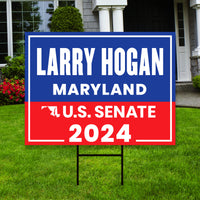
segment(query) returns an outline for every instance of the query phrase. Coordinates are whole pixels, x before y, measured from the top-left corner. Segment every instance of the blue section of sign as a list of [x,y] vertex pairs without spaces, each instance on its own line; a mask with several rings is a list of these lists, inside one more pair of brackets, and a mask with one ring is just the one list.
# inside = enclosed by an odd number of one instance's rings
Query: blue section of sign
[[[117,101],[138,102],[162,102],[175,101],[175,38],[174,33],[88,33],[26,33],[26,101],[39,102],[77,102],[79,101],[90,102],[94,101],[99,102]],[[113,75],[102,75],[102,47],[107,49],[112,48],[113,53],[112,57],[113,61],[112,69]],[[162,48],[164,52],[163,62],[164,60],[163,72],[161,76],[157,70],[155,76],[152,71],[152,48],[158,52]],[[69,74],[62,75],[60,68],[60,48],[67,48],[70,52],[70,57],[68,61],[70,67]],[[83,71],[80,70],[78,75],[74,75],[72,67],[74,62],[73,51],[74,47],[80,49],[83,55],[82,64]],[[128,59],[127,52],[130,48],[134,48],[137,52],[137,57],[131,60],[137,67],[137,74],[133,75],[129,74],[127,67],[129,61]],[[88,76],[87,59],[84,51],[87,47],[90,53],[92,48],[95,48],[92,64],[92,74]],[[125,58],[125,70],[122,75],[117,72],[122,72],[121,66],[116,64],[115,56],[119,55],[116,50],[120,48],[124,51],[124,58],[120,53],[119,62]],[[65,88],[66,94],[56,95],[53,94],[53,85],[57,84],[58,89]],[[58,75],[51,71],[51,75],[47,75],[49,66],[53,64],[55,68],[55,63],[57,63]],[[56,59],[49,61],[49,57],[50,49],[55,49]],[[147,67],[149,63],[150,74],[146,71],[140,75],[140,66]],[[45,75],[38,75],[38,63],[41,63],[41,69]],[[127,87],[133,90],[134,94],[127,93]],[[37,48],[41,49],[41,58],[38,57]],[[141,59],[142,52],[147,52],[145,58]],[[141,94],[145,86],[147,92]],[[94,91],[94,86],[97,91]]]

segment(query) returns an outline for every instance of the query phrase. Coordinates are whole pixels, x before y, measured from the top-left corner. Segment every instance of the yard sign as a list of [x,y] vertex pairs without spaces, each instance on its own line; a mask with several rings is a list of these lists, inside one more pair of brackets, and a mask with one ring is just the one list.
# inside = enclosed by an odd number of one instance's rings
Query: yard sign
[[174,33],[26,33],[26,86],[25,109],[25,144],[28,145],[175,145],[175,42]]

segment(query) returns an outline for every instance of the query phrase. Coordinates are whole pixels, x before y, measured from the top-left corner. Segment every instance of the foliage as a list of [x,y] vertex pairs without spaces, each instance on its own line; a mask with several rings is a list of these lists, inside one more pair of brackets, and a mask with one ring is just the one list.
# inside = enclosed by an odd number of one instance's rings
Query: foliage
[[193,81],[193,85],[195,88],[199,88],[200,90],[200,75],[196,76],[191,80]]
[[0,85],[0,105],[5,105],[14,104],[23,103],[24,101],[25,92],[24,85],[24,79],[19,80],[11,79],[5,79]]
[[65,6],[67,7],[59,7],[54,11],[51,22],[50,27],[51,32],[83,32],[83,25],[81,15],[78,9],[70,6]]
[[21,79],[25,77],[25,60],[24,55],[20,55],[20,56],[12,58],[10,56],[6,57],[6,60],[7,64],[3,69],[2,67],[2,72],[3,78],[7,78],[10,79],[14,78],[17,79]]

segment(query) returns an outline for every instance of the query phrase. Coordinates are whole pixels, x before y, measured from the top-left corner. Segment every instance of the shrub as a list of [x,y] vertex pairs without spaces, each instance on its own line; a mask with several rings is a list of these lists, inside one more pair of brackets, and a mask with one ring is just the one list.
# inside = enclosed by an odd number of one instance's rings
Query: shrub
[[25,92],[24,83],[24,79],[19,80],[13,79],[5,79],[0,85],[0,105],[6,105],[15,104],[24,103]]
[[193,85],[195,88],[199,88],[200,90],[200,75],[196,76],[191,80],[193,81]]
[[52,16],[52,20],[50,26],[51,33],[52,32],[83,32],[83,25],[81,15],[78,9],[70,6],[65,6],[67,7],[58,7],[54,12]]
[[12,58],[9,56],[5,58],[7,63],[5,67],[1,69],[2,73],[3,78],[13,79],[11,78],[19,79],[23,79],[25,76],[25,60],[24,55],[19,55],[21,56],[18,56],[14,58]]

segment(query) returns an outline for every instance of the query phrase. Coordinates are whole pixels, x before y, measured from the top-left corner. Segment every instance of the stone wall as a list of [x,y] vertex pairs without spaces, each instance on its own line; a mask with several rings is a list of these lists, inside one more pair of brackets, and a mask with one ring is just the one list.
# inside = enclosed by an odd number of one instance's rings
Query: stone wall
[[189,26],[190,30],[190,44],[191,54],[192,56],[192,51],[194,51],[194,50],[197,46],[197,34],[196,19],[196,10],[192,8],[190,8],[189,11],[189,22],[190,28]]
[[192,77],[194,77],[198,75],[200,75],[200,56],[195,56],[191,57],[191,67]]
[[98,12],[93,12],[92,9],[92,0],[83,0],[83,20],[84,28],[85,32],[99,32],[99,19]]
[[189,13],[190,33],[190,40],[191,56],[191,69],[192,77],[194,77],[198,75],[200,75],[200,56],[192,56],[192,52],[194,51],[197,46],[197,31],[196,22],[197,24],[196,19],[196,9],[190,8]]

